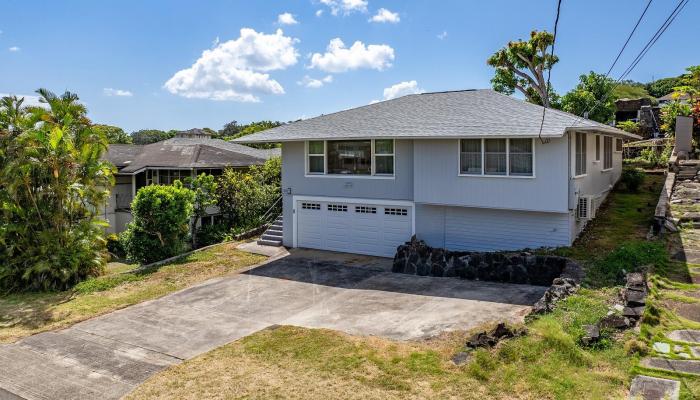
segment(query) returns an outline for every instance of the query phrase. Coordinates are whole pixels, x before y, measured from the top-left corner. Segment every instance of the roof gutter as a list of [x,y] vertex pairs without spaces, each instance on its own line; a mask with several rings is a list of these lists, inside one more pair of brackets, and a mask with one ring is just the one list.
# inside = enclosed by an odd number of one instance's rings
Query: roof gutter
[[[279,139],[247,139],[244,137],[234,139],[233,142],[242,143],[275,143],[324,140],[374,140],[391,139],[414,140],[454,139],[479,139],[483,138],[487,139],[492,138],[536,138],[540,137],[536,134],[530,135],[482,135],[478,136],[470,135],[440,136],[345,136],[341,137],[333,136],[311,137],[303,137]],[[562,137],[564,133],[560,134],[542,134],[541,137],[554,138]]]
[[636,140],[642,139],[642,137],[638,135],[627,132],[617,128],[604,126],[587,126],[583,127],[570,127],[565,130],[568,132],[573,132],[577,131],[582,132],[601,132],[609,134],[613,136],[629,139]]

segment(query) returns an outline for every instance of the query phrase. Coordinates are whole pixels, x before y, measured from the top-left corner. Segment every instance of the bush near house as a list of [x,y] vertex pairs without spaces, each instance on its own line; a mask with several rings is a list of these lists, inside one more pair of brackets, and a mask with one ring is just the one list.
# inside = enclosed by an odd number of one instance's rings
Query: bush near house
[[195,200],[195,195],[191,190],[184,187],[180,181],[176,181],[174,185],[154,185],[141,188],[132,203],[132,211],[133,219],[128,225],[127,230],[121,237],[127,256],[131,260],[147,264],[180,254],[186,250],[190,223],[190,219],[193,215],[193,204]]
[[241,231],[259,226],[263,221],[261,219],[266,211],[273,205],[280,195],[281,160],[273,157],[261,166],[253,166],[247,171],[241,171],[228,168],[219,178],[217,191],[218,205],[235,231]]

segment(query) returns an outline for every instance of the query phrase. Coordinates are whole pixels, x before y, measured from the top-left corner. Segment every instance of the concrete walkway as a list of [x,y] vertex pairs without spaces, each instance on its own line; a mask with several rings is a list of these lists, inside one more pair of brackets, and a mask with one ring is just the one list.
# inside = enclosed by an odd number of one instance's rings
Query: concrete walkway
[[62,331],[42,333],[0,348],[0,398],[49,399],[117,399],[160,370],[275,324],[283,324],[334,329],[358,335],[377,335],[400,340],[418,339],[453,329],[469,329],[485,322],[521,319],[546,288],[404,275],[387,272],[391,260],[315,251],[297,251],[292,254],[241,274],[212,280],[156,300],[143,303],[77,324]]

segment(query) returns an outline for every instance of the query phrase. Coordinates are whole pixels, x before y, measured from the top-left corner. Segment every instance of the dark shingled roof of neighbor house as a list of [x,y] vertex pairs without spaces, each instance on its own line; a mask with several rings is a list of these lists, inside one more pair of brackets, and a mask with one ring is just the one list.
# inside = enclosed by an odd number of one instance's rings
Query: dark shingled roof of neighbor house
[[[443,138],[513,136],[530,137],[538,136],[542,119],[543,107],[486,89],[414,94],[283,125],[237,139],[236,142],[277,142],[321,139],[400,138]],[[640,139],[637,135],[630,134],[619,129],[555,109],[547,109],[541,137],[562,137],[568,128],[586,131],[598,131],[631,139]]]
[[267,159],[280,155],[280,149],[258,149],[218,139],[200,138],[174,138],[146,145],[134,145],[114,144],[109,146],[106,158],[116,166],[120,173],[133,173],[145,168],[152,167],[171,168],[175,169],[241,167],[263,164]]

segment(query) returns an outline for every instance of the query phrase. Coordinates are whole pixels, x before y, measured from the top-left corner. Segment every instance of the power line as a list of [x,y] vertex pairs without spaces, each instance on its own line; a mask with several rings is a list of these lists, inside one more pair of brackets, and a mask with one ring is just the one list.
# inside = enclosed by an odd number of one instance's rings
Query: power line
[[608,77],[621,56],[627,46],[629,42],[642,20],[651,4],[653,0],[649,0],[641,15],[638,19],[633,29],[628,36],[624,44],[620,50],[605,76]]
[[623,79],[629,75],[648,52],[663,34],[689,1],[690,0],[680,0],[678,4],[664,22],[657,30],[638,54],[627,69],[623,72],[609,91],[590,108],[577,118],[577,119],[572,126],[576,126],[584,116],[588,114],[594,110],[608,98],[621,83]]
[[[553,60],[554,56],[554,52],[557,34],[558,22],[559,22],[561,5],[561,0],[558,0],[556,12],[556,16],[554,26],[553,39],[551,53],[551,59]],[[541,123],[538,135],[538,137],[544,145],[545,141],[543,141],[541,136],[545,119],[546,111],[547,107],[543,106],[543,110]],[[545,95],[548,99],[549,93],[551,74],[551,70],[553,65],[549,64],[548,73],[546,85],[545,90]],[[547,62],[544,59],[543,62]]]

